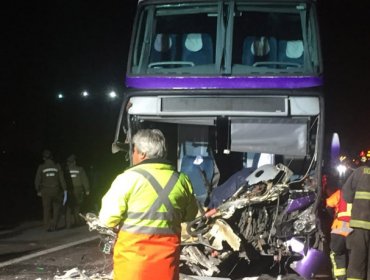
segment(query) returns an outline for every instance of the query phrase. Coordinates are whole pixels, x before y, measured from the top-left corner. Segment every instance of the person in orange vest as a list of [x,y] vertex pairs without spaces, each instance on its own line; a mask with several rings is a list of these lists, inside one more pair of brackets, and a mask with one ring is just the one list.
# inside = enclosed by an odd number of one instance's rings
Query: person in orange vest
[[331,233],[330,250],[331,250],[330,257],[332,263],[333,271],[333,275],[334,279],[339,280],[345,280],[347,272],[346,268],[347,266],[348,251],[346,247],[346,238],[352,230],[349,225],[350,220],[351,216],[351,205],[344,200],[342,191],[343,190],[339,189],[326,199],[326,203],[327,207],[334,208],[335,216],[332,225],[331,229]]
[[107,227],[120,227],[114,248],[113,257],[114,266],[113,273],[114,280],[179,280],[179,268],[181,233],[181,223],[192,221],[198,212],[198,208],[190,180],[184,173],[178,172],[165,158],[166,154],[165,139],[161,131],[156,129],[144,129],[138,131],[133,137],[132,167],[116,177],[107,193],[103,197],[99,218],[100,222]]

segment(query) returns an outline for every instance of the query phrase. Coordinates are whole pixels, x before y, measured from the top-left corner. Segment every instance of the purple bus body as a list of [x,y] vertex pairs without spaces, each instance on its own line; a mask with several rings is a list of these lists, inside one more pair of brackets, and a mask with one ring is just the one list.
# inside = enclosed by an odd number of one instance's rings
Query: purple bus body
[[278,76],[250,77],[213,77],[209,76],[199,77],[194,77],[190,76],[184,77],[175,76],[171,77],[155,76],[130,76],[126,78],[126,85],[128,88],[147,89],[273,89],[278,88],[289,89],[302,88],[317,87],[323,85],[323,80],[321,77],[305,76]]
[[317,196],[313,193],[312,193],[305,196],[299,198],[293,199],[289,201],[286,210],[287,213],[291,213],[291,212],[305,208],[310,205],[315,201],[316,197]]

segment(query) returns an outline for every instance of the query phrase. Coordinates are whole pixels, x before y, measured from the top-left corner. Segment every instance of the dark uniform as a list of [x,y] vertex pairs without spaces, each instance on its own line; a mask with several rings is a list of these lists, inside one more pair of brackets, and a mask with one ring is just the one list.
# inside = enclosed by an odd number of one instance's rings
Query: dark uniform
[[354,229],[352,233],[347,238],[347,242],[350,253],[349,263],[347,273],[347,280],[355,280],[366,279],[370,280],[370,167],[363,166],[356,169],[347,180],[343,187],[343,194],[344,198],[348,203],[352,203],[352,212],[351,216],[350,227]]
[[66,224],[67,228],[70,228],[73,224],[78,225],[81,219],[79,215],[80,211],[81,205],[84,199],[84,195],[89,195],[90,189],[88,178],[85,171],[83,167],[77,165],[75,155],[70,155],[67,160],[67,171],[70,177],[70,189],[69,202],[67,203]]
[[66,185],[60,165],[54,162],[50,151],[44,151],[43,154],[44,163],[38,167],[35,179],[35,187],[38,195],[42,197],[43,212],[43,216],[44,224],[46,230],[51,231],[55,230],[58,222],[59,217],[63,199],[63,191],[66,191]]

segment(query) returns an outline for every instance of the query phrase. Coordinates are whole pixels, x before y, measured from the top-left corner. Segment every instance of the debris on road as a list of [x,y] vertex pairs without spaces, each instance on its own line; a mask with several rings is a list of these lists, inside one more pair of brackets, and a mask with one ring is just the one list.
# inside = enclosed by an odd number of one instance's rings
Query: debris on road
[[102,274],[96,273],[90,276],[87,275],[85,270],[81,270],[77,268],[73,268],[64,272],[66,273],[63,275],[57,276],[59,275],[54,276],[54,280],[109,280],[113,279],[113,275],[112,272],[108,274]]

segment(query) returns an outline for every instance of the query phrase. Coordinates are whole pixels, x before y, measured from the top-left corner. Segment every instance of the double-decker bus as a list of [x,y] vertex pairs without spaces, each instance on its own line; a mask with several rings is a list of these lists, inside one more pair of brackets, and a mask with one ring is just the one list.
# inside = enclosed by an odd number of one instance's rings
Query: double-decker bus
[[[320,249],[321,231],[317,211],[321,193],[321,170],[324,130],[323,72],[315,0],[140,0],[137,7],[127,65],[124,99],[112,148],[114,152],[127,149],[132,150],[131,136],[140,128],[158,128],[166,135],[168,149],[168,158],[190,178],[202,211],[213,209],[206,219],[201,218],[188,225],[181,257],[184,271],[200,276],[251,275],[257,261],[266,258],[261,265],[294,271],[304,277],[314,276],[323,255]],[[234,266],[236,257],[242,265]]]

